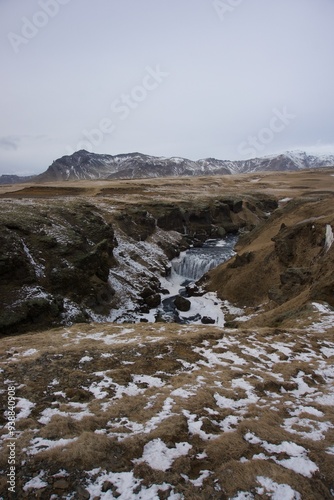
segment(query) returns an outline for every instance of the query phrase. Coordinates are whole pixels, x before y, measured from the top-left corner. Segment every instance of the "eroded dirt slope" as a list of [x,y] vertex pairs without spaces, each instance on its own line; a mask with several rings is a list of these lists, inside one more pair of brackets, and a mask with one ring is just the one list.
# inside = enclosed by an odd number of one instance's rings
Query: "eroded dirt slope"
[[238,254],[229,262],[212,271],[207,278],[207,289],[217,291],[220,297],[239,307],[246,307],[249,314],[254,315],[248,324],[276,326],[295,322],[299,317],[305,321],[311,300],[324,301],[334,308],[334,251],[333,240],[334,218],[334,198],[332,193],[320,193],[284,200],[280,204],[280,208],[273,213],[269,220],[260,224],[252,232],[240,239],[236,249]]

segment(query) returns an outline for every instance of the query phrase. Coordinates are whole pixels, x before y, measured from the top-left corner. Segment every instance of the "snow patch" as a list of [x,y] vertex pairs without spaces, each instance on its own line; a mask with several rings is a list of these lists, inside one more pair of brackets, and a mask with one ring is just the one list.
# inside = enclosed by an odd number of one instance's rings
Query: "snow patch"
[[147,384],[148,387],[163,387],[165,384],[160,378],[146,375],[133,375],[133,379],[134,383],[139,384]]
[[83,357],[79,360],[79,364],[89,362],[93,360],[93,358],[89,356],[85,356]]
[[134,463],[138,463],[145,462],[152,468],[156,470],[166,471],[170,468],[175,460],[180,457],[187,455],[192,447],[193,446],[186,442],[176,443],[175,448],[168,448],[164,442],[159,438],[149,442],[145,445],[142,457],[133,461]]
[[334,427],[330,422],[317,421],[306,418],[290,417],[292,418],[285,419],[282,427],[288,432],[292,434],[296,434],[306,439],[310,439],[314,441],[319,441],[324,439],[326,432],[330,429]]
[[266,477],[261,476],[257,476],[257,481],[263,488],[257,488],[257,493],[263,496],[264,492],[272,494],[269,497],[273,500],[301,500],[301,495],[290,487],[289,485],[285,484],[279,484],[275,482],[271,479]]
[[188,482],[192,483],[195,487],[199,488],[203,486],[203,484],[204,480],[208,478],[211,474],[214,474],[211,471],[207,470],[201,470],[200,472],[200,476],[196,479],[190,479],[187,475],[183,474],[181,474],[181,478],[182,477]]
[[[307,451],[304,447],[300,446],[295,443],[285,441],[278,445],[272,444],[260,439],[249,431],[244,437],[246,441],[252,444],[260,444],[267,452],[273,454],[268,457],[262,454],[259,456],[253,456],[253,458],[262,459],[271,459],[276,463],[282,466],[306,477],[311,477],[318,469],[317,465],[307,457]],[[276,455],[283,454],[289,455],[289,458],[280,460]]]
[[43,470],[38,474],[39,475],[34,477],[23,486],[23,490],[26,491],[30,490],[31,489],[40,489],[48,486],[48,483],[47,483],[41,479],[45,476],[45,472]]
[[37,263],[32,256],[26,244],[23,239],[21,240],[24,251],[30,263],[34,269],[36,277],[39,278],[43,278],[45,275],[45,267],[42,265]]
[[334,241],[334,236],[332,228],[330,224],[327,224],[326,226],[325,239],[324,249],[325,253],[327,253],[331,247]]
[[64,447],[71,443],[75,442],[79,438],[66,439],[52,440],[46,439],[39,437],[35,437],[30,442],[30,446],[26,450],[28,455],[35,455],[43,451],[49,450],[58,447]]
[[321,333],[325,333],[329,329],[333,328],[334,324],[334,311],[327,305],[314,302],[312,304],[314,307],[321,315],[320,320],[314,323],[309,327],[311,331]]
[[[91,416],[95,415],[88,410],[88,404],[84,404],[78,403],[76,407],[82,411],[75,412],[68,410],[70,411],[62,411],[56,408],[46,408],[41,412],[41,416],[38,420],[38,422],[44,425],[48,424],[51,420],[54,415],[59,415],[68,418],[72,418],[75,420],[80,420],[87,416]],[[74,403],[71,403],[71,406],[74,407]]]
[[30,349],[22,353],[21,352],[21,356],[26,357],[32,356],[33,355],[39,351],[33,348],[31,349]]
[[16,414],[16,419],[18,420],[26,418],[31,414],[31,411],[36,405],[28,400],[24,398],[17,398],[16,408],[20,410],[20,412]]
[[[107,482],[111,482],[117,491],[117,498],[120,500],[130,500],[135,498],[149,500],[156,500],[160,497],[159,492],[170,492],[167,500],[182,500],[183,496],[174,493],[173,487],[169,484],[164,482],[164,483],[147,487],[141,484],[141,480],[135,477],[133,472],[123,472],[117,473],[102,471],[99,469],[94,469],[86,473],[91,477],[87,482],[86,488],[90,495],[90,498],[115,498],[103,492],[103,485]],[[98,474],[97,479],[92,478]]]

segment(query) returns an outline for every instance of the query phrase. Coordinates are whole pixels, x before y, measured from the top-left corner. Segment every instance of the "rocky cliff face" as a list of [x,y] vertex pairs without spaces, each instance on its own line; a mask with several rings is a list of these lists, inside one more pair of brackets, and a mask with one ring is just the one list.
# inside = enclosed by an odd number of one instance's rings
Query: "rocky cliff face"
[[2,283],[0,297],[2,312],[0,324],[0,333],[9,334],[69,323],[94,320],[101,321],[133,321],[135,311],[146,311],[158,305],[160,289],[159,276],[165,275],[169,260],[194,242],[199,244],[207,238],[223,236],[227,232],[235,232],[242,228],[253,229],[264,217],[269,208],[275,208],[275,201],[269,197],[259,196],[231,197],[175,204],[154,202],[117,209],[111,207],[108,198],[96,199],[78,199],[74,198],[26,200],[2,200],[1,205],[1,237],[0,274]]
[[1,318],[1,333],[11,333],[24,329],[30,324],[34,327],[51,324],[68,315],[75,321],[82,321],[86,319],[85,306],[99,309],[107,298],[111,297],[112,291],[108,282],[109,269],[114,263],[113,255],[114,233],[111,224],[106,223],[96,207],[86,202],[50,204],[28,203],[3,203],[1,217],[1,255],[0,260],[2,313]]

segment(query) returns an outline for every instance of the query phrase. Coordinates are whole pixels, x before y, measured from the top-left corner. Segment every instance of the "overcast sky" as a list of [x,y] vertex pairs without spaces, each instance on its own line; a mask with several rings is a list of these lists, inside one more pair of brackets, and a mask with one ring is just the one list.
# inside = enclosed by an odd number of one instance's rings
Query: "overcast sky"
[[55,159],[79,149],[85,149],[99,153],[117,154],[137,151],[158,156],[181,156],[193,159],[212,157],[223,159],[243,159],[296,149],[334,153],[333,119],[334,115],[334,29],[334,0],[0,0],[1,75],[0,173],[30,174],[44,171]]

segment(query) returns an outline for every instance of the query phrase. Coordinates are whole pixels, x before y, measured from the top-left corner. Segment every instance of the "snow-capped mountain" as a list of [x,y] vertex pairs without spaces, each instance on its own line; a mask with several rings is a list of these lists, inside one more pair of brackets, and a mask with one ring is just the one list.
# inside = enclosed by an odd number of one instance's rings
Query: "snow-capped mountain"
[[[114,155],[98,154],[81,150],[69,156],[64,156],[54,161],[50,167],[43,173],[34,177],[34,181],[41,182],[76,180],[119,179],[149,178],[156,177],[222,175],[248,173],[262,171],[293,171],[304,169],[327,167],[334,166],[334,155],[313,155],[300,151],[292,151],[281,154],[246,160],[240,160],[236,161],[211,158],[202,159],[195,161],[178,157],[158,157],[137,153]],[[9,176],[1,176],[0,183],[8,183]],[[14,176],[10,176],[10,183],[25,181],[21,177],[19,181],[15,181]]]
[[46,172],[36,177],[36,181],[102,179],[159,177],[186,175],[199,175],[199,168],[197,162],[182,158],[175,157],[171,158],[157,157],[146,155],[139,153],[122,154],[114,156],[91,153],[84,150],[80,150],[72,155],[63,157],[53,162]]
[[302,169],[308,169],[334,166],[334,155],[314,155],[301,151],[288,151],[279,155],[274,155],[237,162],[239,165],[239,173],[244,173],[260,171],[294,171]]

